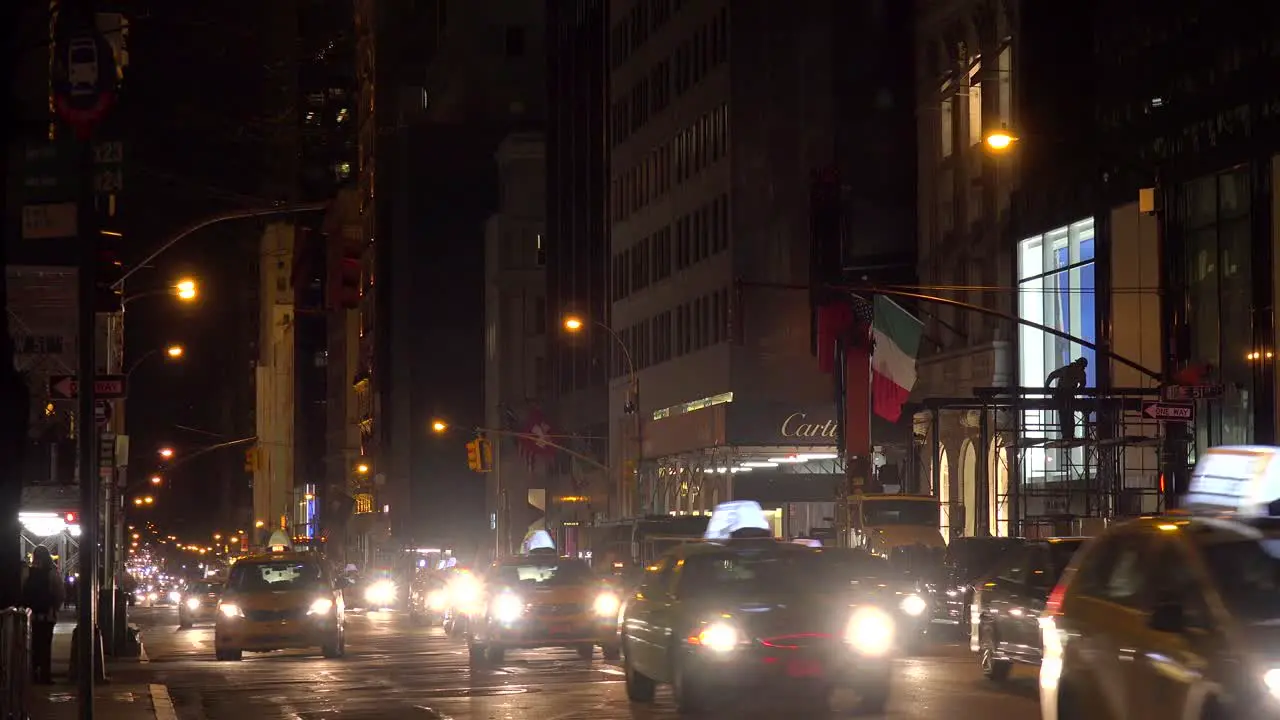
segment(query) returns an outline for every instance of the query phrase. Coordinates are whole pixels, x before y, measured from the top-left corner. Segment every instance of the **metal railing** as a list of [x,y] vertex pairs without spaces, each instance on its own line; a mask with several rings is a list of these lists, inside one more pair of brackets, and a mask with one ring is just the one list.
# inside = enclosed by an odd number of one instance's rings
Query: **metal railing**
[[26,720],[29,716],[29,694],[32,677],[31,662],[31,613],[28,608],[11,608],[0,609],[0,720]]

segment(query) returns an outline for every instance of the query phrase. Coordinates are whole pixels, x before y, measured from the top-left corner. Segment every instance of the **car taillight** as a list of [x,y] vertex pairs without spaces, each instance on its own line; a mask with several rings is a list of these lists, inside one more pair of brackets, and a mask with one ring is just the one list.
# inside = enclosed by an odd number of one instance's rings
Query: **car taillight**
[[1075,572],[1071,569],[1067,569],[1062,575],[1057,583],[1048,596],[1041,617],[1051,617],[1061,615],[1066,589],[1071,577]]

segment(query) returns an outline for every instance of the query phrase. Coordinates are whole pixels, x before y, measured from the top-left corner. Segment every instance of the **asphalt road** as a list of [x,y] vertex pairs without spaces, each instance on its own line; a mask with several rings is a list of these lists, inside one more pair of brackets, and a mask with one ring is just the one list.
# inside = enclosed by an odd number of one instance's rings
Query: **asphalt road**
[[[291,651],[248,655],[239,663],[214,661],[212,627],[179,630],[173,608],[134,609],[131,620],[143,628],[146,662],[112,671],[117,681],[167,684],[181,720],[368,720],[397,718],[431,720],[603,720],[677,717],[668,692],[662,689],[653,706],[630,705],[625,696],[620,669],[597,658],[589,663],[560,650],[512,652],[500,667],[472,672],[462,643],[445,637],[439,628],[418,628],[397,613],[348,613],[347,657],[328,661],[317,655]],[[1017,669],[1010,683],[999,688],[983,680],[971,655],[961,645],[941,643],[927,648],[922,655],[899,661],[889,717],[920,720],[962,717],[991,717],[1007,720],[1039,719],[1034,674]],[[801,718],[799,712],[751,698],[744,706],[725,709],[722,717]],[[836,711],[853,708],[853,698],[836,695]]]

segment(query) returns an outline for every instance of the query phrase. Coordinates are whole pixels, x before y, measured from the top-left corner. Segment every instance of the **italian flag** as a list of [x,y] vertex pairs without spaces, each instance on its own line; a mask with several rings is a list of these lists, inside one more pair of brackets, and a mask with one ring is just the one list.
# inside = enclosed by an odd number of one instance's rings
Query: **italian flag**
[[872,330],[874,345],[872,360],[872,409],[876,415],[890,422],[896,422],[900,419],[903,407],[917,380],[916,360],[923,331],[923,324],[895,302],[881,295],[874,297]]

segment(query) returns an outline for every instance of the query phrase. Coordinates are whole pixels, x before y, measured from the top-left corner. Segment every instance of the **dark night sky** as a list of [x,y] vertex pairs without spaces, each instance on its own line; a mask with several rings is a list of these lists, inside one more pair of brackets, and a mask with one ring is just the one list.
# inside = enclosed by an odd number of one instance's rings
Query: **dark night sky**
[[[174,3],[161,0],[135,0],[128,11],[132,16],[129,77],[118,110],[128,148],[127,239],[122,253],[127,263],[138,260],[176,230],[209,213],[260,204],[268,153],[269,109],[280,107],[280,93],[268,81],[273,46],[260,16],[261,0],[226,0],[216,3]],[[244,297],[256,279],[245,276],[262,224],[246,220],[199,232],[130,279],[129,294],[160,288],[187,272],[200,278],[202,293],[199,303],[187,308],[161,296],[129,305],[126,355],[135,359],[142,353],[170,342],[184,342],[189,352],[179,364],[152,357],[132,377],[129,421],[132,446],[131,482],[146,477],[154,467],[155,450],[165,443],[197,448],[218,440],[176,427],[182,425],[229,437],[236,435],[215,399],[247,379],[251,369],[234,365],[237,356],[228,346],[241,341],[253,319]],[[445,342],[434,376],[443,394],[429,393],[444,414],[470,417],[480,405],[480,331],[482,307],[470,303],[462,313],[447,301],[451,283],[477,283],[471,294],[479,296],[479,247],[464,250],[453,271],[435,279],[431,301],[413,311],[423,317],[423,331],[461,324],[475,329],[466,336],[478,345],[461,351]],[[243,454],[232,449],[197,460],[175,473],[173,489],[160,490],[154,514],[162,525],[201,535],[228,528],[228,520],[209,511],[226,495],[223,485],[243,464]],[[468,480],[463,450],[423,437],[432,446],[432,470]],[[430,318],[429,307],[440,307],[443,317]],[[468,269],[460,282],[456,268]]]

